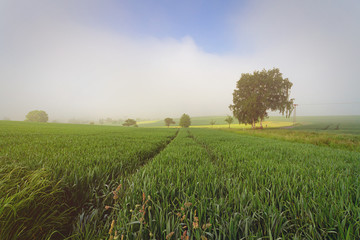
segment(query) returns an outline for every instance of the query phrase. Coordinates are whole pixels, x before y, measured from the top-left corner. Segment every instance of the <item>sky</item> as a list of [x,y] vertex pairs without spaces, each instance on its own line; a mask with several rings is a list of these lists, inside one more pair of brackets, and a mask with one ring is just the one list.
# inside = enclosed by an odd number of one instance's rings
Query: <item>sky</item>
[[298,105],[297,115],[360,115],[360,80],[357,73],[360,66],[360,1],[311,0],[295,1],[282,0],[264,1],[257,0],[227,1],[183,1],[161,0],[157,1],[121,0],[63,0],[59,1],[37,0],[0,0],[0,119],[24,120],[27,113],[32,110],[43,110],[47,112],[50,120],[66,121],[67,119],[132,118],[161,119],[167,117],[178,117],[185,112],[191,116],[209,116],[230,114],[229,106],[232,102],[232,94],[241,74],[276,67],[293,83],[291,96]]

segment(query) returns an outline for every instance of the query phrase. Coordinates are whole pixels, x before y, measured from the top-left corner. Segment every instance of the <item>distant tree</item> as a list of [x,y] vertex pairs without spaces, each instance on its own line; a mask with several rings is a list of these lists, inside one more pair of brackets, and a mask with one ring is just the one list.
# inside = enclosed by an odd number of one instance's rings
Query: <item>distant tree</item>
[[104,124],[104,119],[99,119],[99,124]]
[[214,126],[216,122],[215,120],[211,120],[210,122],[210,126],[211,124],[213,128],[213,124]]
[[228,115],[225,120],[229,125],[229,129],[232,122],[233,124],[234,118],[233,117]]
[[165,118],[164,121],[166,126],[168,126],[168,129],[171,124],[176,124],[174,120],[171,118]]
[[94,125],[94,122],[92,121],[88,123],[91,125]]
[[287,117],[289,117],[292,111],[294,99],[289,99],[290,91],[293,84],[286,78],[284,79],[279,69],[275,68],[270,70],[254,71],[253,74],[246,73],[241,75],[241,77],[237,84],[233,94],[233,104],[228,107],[232,110],[234,116],[238,119],[239,123],[251,124],[254,129],[256,123],[260,121],[261,128],[262,126],[262,121],[269,116],[268,115],[267,110],[278,111]]
[[3,120],[8,121],[12,120],[8,117],[4,117]]
[[191,125],[191,121],[190,116],[184,113],[181,117],[180,120],[179,124],[181,127],[185,127],[186,128],[190,126]]
[[129,119],[125,120],[125,122],[121,125],[126,126],[133,126],[133,124],[136,128],[137,126],[138,128],[136,120],[132,119]]
[[26,120],[24,121],[37,122],[47,122],[48,120],[48,115],[45,111],[39,110],[33,110],[35,111],[30,111],[26,116]]

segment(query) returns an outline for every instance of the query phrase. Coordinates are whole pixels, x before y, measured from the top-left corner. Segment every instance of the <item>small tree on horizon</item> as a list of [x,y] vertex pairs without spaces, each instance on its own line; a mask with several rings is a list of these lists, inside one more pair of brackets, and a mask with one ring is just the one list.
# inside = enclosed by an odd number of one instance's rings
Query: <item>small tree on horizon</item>
[[190,116],[184,113],[181,117],[180,120],[179,125],[182,127],[188,128],[191,124],[191,121]]
[[132,119],[129,119],[125,120],[125,122],[121,125],[126,126],[133,126],[137,127],[137,123],[136,120]]
[[24,121],[37,122],[47,122],[48,120],[48,115],[45,111],[41,110],[32,110],[34,111],[30,111],[26,116],[26,120]]
[[211,120],[210,122],[210,126],[211,124],[213,128],[213,124],[214,126],[216,122],[215,120]]
[[166,127],[167,125],[168,129],[171,124],[176,124],[174,120],[171,118],[165,118],[164,120]]
[[234,118],[233,117],[228,115],[225,120],[229,125],[229,129],[232,122],[233,124]]

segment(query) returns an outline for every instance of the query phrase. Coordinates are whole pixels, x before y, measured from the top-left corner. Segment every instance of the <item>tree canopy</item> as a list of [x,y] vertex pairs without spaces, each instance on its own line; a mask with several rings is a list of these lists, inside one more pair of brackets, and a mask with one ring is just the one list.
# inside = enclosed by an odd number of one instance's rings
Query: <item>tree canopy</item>
[[47,122],[48,120],[48,115],[45,111],[39,110],[32,110],[34,111],[30,111],[26,116],[26,120],[24,121],[37,122]]
[[236,88],[233,93],[233,104],[228,107],[232,110],[234,116],[238,119],[239,123],[251,124],[254,128],[256,123],[260,121],[260,124],[268,115],[268,110],[275,111],[279,111],[282,115],[286,114],[288,118],[292,112],[294,99],[289,99],[290,91],[293,84],[287,78],[283,78],[282,74],[278,68],[274,68],[270,70],[254,71],[253,74],[247,73],[242,74],[240,80],[236,83]]
[[186,128],[190,126],[191,125],[191,121],[190,116],[184,113],[181,117],[180,120],[179,124],[181,127],[185,127]]
[[133,124],[136,128],[137,127],[137,123],[136,120],[132,119],[129,119],[125,120],[125,122],[121,125],[126,126],[133,126]]
[[175,121],[171,118],[166,118],[164,119],[165,125],[169,127],[171,124],[175,124]]

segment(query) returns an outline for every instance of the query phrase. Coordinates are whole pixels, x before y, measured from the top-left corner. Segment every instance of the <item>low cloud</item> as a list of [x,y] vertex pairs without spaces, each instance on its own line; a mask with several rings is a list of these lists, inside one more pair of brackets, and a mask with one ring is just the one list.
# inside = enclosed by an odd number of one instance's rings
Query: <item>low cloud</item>
[[33,40],[22,43],[23,52],[28,51],[26,55],[19,54],[19,58],[7,63],[8,68],[2,70],[2,79],[12,79],[5,82],[1,94],[3,98],[7,100],[7,104],[2,104],[1,108],[12,112],[16,112],[19,117],[33,108],[40,108],[49,111],[49,116],[83,117],[97,118],[104,116],[119,117],[123,116],[162,117],[167,115],[176,116],[184,112],[194,115],[211,114],[223,114],[227,112],[227,107],[231,102],[231,92],[240,73],[245,70],[245,65],[240,60],[228,57],[221,57],[205,53],[201,51],[191,37],[187,36],[179,40],[150,38],[138,39],[106,32],[96,31],[71,26],[56,33],[47,34],[41,31],[32,35]]

